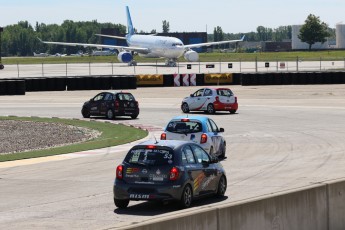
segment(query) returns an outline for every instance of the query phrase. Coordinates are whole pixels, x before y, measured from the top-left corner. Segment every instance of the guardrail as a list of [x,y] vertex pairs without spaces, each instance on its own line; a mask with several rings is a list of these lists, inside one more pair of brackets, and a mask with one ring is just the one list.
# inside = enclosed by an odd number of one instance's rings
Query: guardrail
[[244,86],[259,85],[278,85],[321,84],[345,84],[345,71],[336,71],[332,72],[279,72],[257,73],[234,73],[190,74],[145,75],[113,76],[109,75],[95,76],[58,77],[45,77],[27,78],[5,79],[0,80],[0,95],[25,95],[25,92],[47,91],[98,90],[108,90],[135,89],[138,87],[168,87],[191,86],[218,85],[240,85]]
[[137,230],[156,229],[173,230],[177,229],[186,230],[192,229],[205,230],[213,229],[217,230],[238,229],[244,230],[263,229],[268,229],[277,230],[281,229],[298,230],[341,230],[345,229],[345,220],[344,216],[345,210],[345,181],[335,181],[333,182],[323,183],[297,190],[284,192],[279,194],[259,197],[241,202],[228,203],[221,205],[210,205],[202,209],[202,211],[187,211],[154,220],[146,221],[145,223],[131,224],[131,226],[125,226],[115,229],[126,229]]

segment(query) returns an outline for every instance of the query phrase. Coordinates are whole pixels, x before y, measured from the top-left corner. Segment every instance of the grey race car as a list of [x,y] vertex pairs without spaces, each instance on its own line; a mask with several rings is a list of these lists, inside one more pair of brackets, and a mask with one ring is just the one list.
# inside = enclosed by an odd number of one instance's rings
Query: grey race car
[[171,200],[178,200],[183,208],[187,208],[191,206],[193,199],[204,197],[206,195],[210,195],[224,196],[227,186],[227,180],[225,171],[217,158],[211,158],[207,152],[199,145],[193,142],[186,141],[167,140],[163,141],[147,141],[135,146],[130,149],[121,165],[116,168],[116,177],[113,188],[114,200],[115,205],[119,208],[126,208],[131,200],[147,200],[151,201],[156,200],[164,201]]

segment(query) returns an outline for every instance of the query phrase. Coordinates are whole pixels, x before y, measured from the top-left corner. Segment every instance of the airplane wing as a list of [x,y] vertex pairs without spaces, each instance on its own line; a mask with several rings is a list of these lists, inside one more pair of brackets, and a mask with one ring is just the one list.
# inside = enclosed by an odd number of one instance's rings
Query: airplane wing
[[72,46],[77,46],[90,47],[94,47],[99,49],[104,48],[115,49],[121,51],[133,51],[139,53],[146,54],[150,52],[151,51],[147,48],[135,47],[119,46],[109,45],[96,44],[80,43],[74,43],[60,42],[56,42],[42,41],[42,40],[38,38],[42,43],[49,44],[59,45]]
[[198,48],[204,46],[208,46],[224,44],[240,42],[243,41],[245,36],[243,36],[240,40],[236,40],[220,41],[216,42],[200,43],[196,44],[184,45],[185,48]]
[[110,35],[98,34],[94,34],[97,36],[106,37],[110,38],[114,38],[119,39],[126,40],[126,37],[116,36]]

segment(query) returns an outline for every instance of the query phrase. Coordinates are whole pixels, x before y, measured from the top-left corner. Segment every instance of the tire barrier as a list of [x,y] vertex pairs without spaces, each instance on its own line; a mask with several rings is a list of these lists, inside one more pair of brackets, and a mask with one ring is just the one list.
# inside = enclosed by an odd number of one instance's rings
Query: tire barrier
[[174,78],[172,74],[170,75],[163,75],[163,86],[167,87],[171,87],[174,86]]
[[174,86],[181,86],[180,74],[173,74],[174,84]]
[[26,91],[26,89],[25,80],[19,80],[15,79],[17,80],[1,80],[0,83],[0,95],[25,95]]
[[182,86],[189,86],[189,74],[181,74],[182,84]]

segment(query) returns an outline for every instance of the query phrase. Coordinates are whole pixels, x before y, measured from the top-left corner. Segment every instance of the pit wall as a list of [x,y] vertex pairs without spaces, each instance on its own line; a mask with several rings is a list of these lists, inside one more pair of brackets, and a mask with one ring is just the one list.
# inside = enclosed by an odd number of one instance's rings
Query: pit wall
[[0,79],[0,95],[25,95],[26,92],[47,91],[96,90],[111,90],[134,89],[138,87],[169,87],[192,86],[217,85],[240,85],[244,86],[259,85],[284,85],[329,84],[345,84],[345,72],[339,71],[337,72],[290,72],[256,73],[234,73],[212,74],[182,74],[160,75],[145,75],[115,76],[111,75],[93,76],[55,77],[20,78]]
[[173,230],[177,229],[182,230],[198,229],[199,230],[249,230],[345,230],[345,181],[334,182],[312,186],[302,190],[288,191],[284,193],[238,202],[210,207],[203,208],[203,211],[188,211],[175,215],[171,215],[158,220],[149,221],[144,223],[115,229],[148,230]]

